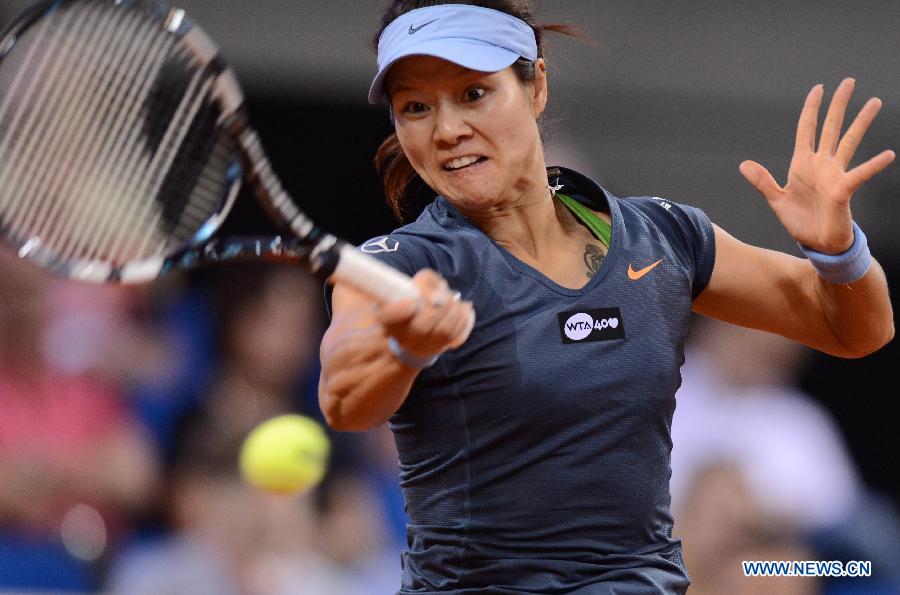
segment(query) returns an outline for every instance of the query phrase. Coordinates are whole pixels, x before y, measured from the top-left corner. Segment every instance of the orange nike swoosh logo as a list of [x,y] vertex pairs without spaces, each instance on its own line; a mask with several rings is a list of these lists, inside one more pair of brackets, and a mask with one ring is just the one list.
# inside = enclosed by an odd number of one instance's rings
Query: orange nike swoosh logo
[[634,270],[631,264],[629,264],[628,271],[627,270],[628,276],[632,281],[636,281],[642,278],[660,264],[663,260],[662,258],[654,263],[644,268],[637,271]]

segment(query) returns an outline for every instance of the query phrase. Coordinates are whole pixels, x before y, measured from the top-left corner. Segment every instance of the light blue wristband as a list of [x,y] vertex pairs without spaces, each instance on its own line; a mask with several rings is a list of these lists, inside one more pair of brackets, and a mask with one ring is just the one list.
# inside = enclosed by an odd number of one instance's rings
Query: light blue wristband
[[823,279],[833,284],[847,285],[861,279],[868,271],[871,265],[872,257],[867,244],[866,237],[854,220],[853,224],[854,240],[850,248],[841,254],[833,255],[824,254],[811,249],[800,244],[800,248]]
[[423,369],[430,367],[436,362],[440,354],[435,355],[427,358],[420,358],[413,355],[406,351],[393,336],[388,338],[388,346],[392,354],[402,363],[410,368]]

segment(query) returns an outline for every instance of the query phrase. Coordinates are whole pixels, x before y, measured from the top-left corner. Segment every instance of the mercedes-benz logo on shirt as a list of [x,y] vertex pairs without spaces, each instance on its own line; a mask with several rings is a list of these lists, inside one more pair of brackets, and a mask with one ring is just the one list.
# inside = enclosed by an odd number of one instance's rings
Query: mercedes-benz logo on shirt
[[388,236],[381,236],[367,241],[359,248],[362,252],[370,254],[376,254],[390,252],[396,252],[399,248],[399,241],[393,239]]

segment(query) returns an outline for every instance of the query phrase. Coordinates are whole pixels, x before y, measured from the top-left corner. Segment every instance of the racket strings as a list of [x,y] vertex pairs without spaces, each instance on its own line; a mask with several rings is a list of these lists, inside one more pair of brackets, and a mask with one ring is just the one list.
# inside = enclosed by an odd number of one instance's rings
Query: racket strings
[[[149,185],[153,183],[153,176],[156,172],[160,161],[169,158],[166,152],[170,145],[167,141],[158,146],[154,152],[146,152],[143,127],[139,125],[132,131],[135,135],[133,144],[129,146],[129,151],[124,154],[128,156],[124,163],[119,163],[117,171],[122,186],[129,189],[133,196],[142,197],[140,201],[124,202],[119,203],[120,208],[111,210],[101,221],[109,224],[101,226],[99,233],[93,236],[85,236],[90,240],[87,252],[91,256],[101,251],[114,255],[120,255],[125,260],[129,259],[128,255],[120,250],[129,235],[133,236],[140,229],[144,229],[146,221],[158,206],[146,198]],[[144,108],[142,104],[139,108],[139,123],[146,117],[141,114]],[[149,236],[155,233],[154,228],[146,227],[145,231]],[[169,127],[169,134],[164,141],[175,132],[175,126]]]
[[[59,207],[56,213],[37,212],[34,221],[44,221],[39,227],[27,222],[23,226],[34,229],[36,236],[49,245],[60,245],[60,250],[64,252],[64,243],[67,238],[66,231],[72,223],[82,220],[86,211],[95,204],[90,195],[84,197],[85,182],[94,173],[89,165],[95,159],[103,143],[103,128],[90,126],[93,119],[112,108],[120,82],[111,77],[112,60],[125,59],[126,42],[136,34],[136,22],[113,30],[115,23],[105,18],[97,49],[103,57],[103,69],[88,69],[82,60],[69,60],[70,79],[77,84],[59,92],[61,97],[71,96],[80,97],[83,101],[70,101],[58,112],[64,125],[50,121],[48,127],[56,134],[46,134],[48,149],[38,152],[46,162],[56,164],[54,175],[44,176],[46,183],[34,187],[31,193],[24,194],[27,201]],[[28,174],[26,178],[41,180],[41,177]],[[116,35],[104,35],[112,29]],[[84,48],[78,47],[75,52],[81,53]],[[40,200],[49,196],[52,200]]]
[[61,260],[98,260],[116,265],[173,251],[191,240],[220,207],[232,181],[227,172],[234,160],[235,146],[217,128],[219,110],[213,98],[215,73],[200,66],[174,35],[164,32],[157,15],[91,0],[64,6],[45,17],[22,37],[0,66],[0,220],[10,237],[32,240],[28,246],[39,245]]
[[[168,233],[181,242],[189,238],[209,219],[211,207],[220,200],[225,189],[220,173],[227,170],[235,149],[233,143],[223,142],[227,137],[208,133],[217,125],[219,110],[208,100],[194,117],[193,121],[166,176],[162,179],[157,193],[159,203],[165,201],[165,207],[159,214],[159,223]],[[212,89],[206,89],[204,94],[209,95]],[[191,192],[184,191],[193,188]]]
[[[117,255],[117,259],[123,261],[133,259],[124,253],[116,252],[115,243],[121,243],[126,235],[142,227],[148,223],[141,216],[154,207],[145,200],[146,188],[154,174],[153,157],[160,158],[164,155],[160,152],[153,154],[146,151],[143,143],[144,129],[142,122],[147,118],[144,103],[154,80],[174,49],[174,45],[168,44],[162,53],[155,53],[150,76],[140,73],[137,78],[140,84],[131,87],[138,92],[127,101],[130,106],[123,131],[126,135],[118,134],[123,142],[115,147],[119,158],[104,159],[103,182],[101,188],[113,188],[117,185],[127,189],[129,196],[138,196],[140,200],[117,201],[114,208],[91,214],[91,222],[82,233],[80,251],[85,258],[108,259],[110,255]],[[165,238],[159,238],[160,250],[165,249],[166,243]],[[150,62],[145,60],[145,66]]]
[[[41,108],[32,110],[32,114],[43,116],[43,129],[33,131],[33,137],[43,139],[43,143],[31,156],[27,152],[22,154],[32,164],[24,179],[53,180],[53,187],[67,186],[66,191],[60,195],[43,186],[33,195],[26,192],[19,200],[29,205],[42,205],[43,211],[29,211],[34,218],[18,219],[14,223],[45,243],[52,245],[63,230],[49,238],[44,235],[56,220],[73,221],[78,219],[79,212],[88,208],[90,201],[78,200],[78,187],[73,185],[73,178],[80,173],[95,179],[86,156],[96,144],[91,142],[106,126],[103,120],[113,103],[117,81],[111,79],[112,58],[118,59],[124,41],[134,32],[133,23],[120,23],[88,4],[75,15],[91,15],[96,19],[78,22],[78,28],[69,33],[78,46],[71,48],[50,48],[58,66],[64,66],[61,74],[54,73],[50,79],[55,85],[56,94],[39,104]],[[85,37],[79,33],[90,31],[90,46],[85,47]],[[44,222],[41,227],[35,228],[32,220]],[[62,11],[61,19],[75,11]],[[104,103],[97,103],[98,96],[107,98]],[[42,172],[41,176],[35,175],[35,170]],[[56,212],[48,215],[49,208]]]
[[[177,148],[182,144],[189,129],[189,122],[195,118],[205,102],[208,102],[213,80],[209,77],[201,83],[202,73],[198,72],[193,77],[188,91],[183,97],[177,109],[177,116],[167,127],[160,149],[154,155],[154,159],[146,166],[141,182],[142,195],[156,198],[165,179],[165,173],[171,170],[178,153]],[[173,203],[160,203],[155,200],[144,200],[142,205],[134,210],[134,216],[128,215],[119,227],[119,231],[111,244],[110,253],[121,254],[128,258],[140,257],[144,252],[154,233],[160,231],[160,225],[165,211],[164,207]],[[166,242],[158,242],[149,254],[157,254],[170,249]],[[138,227],[145,229],[143,235],[135,233],[133,222],[136,218]],[[132,250],[136,247],[137,253],[132,256]]]
[[[62,55],[64,59],[52,61],[47,80],[57,79],[65,83],[56,86],[45,84],[35,102],[55,107],[51,118],[40,118],[35,109],[29,109],[28,123],[24,129],[31,145],[19,154],[27,166],[19,171],[19,180],[12,182],[13,187],[21,188],[17,200],[26,208],[20,209],[12,224],[25,229],[33,229],[37,222],[49,223],[66,214],[71,202],[58,200],[38,201],[35,197],[49,194],[50,187],[56,187],[70,181],[74,172],[66,167],[59,159],[66,148],[80,145],[77,111],[78,102],[65,100],[69,97],[82,96],[93,79],[83,66],[72,60],[79,50],[76,29],[82,27],[95,27],[100,24],[97,19],[100,15],[95,11],[82,11],[75,20],[70,20],[63,40],[53,51]],[[55,170],[39,176],[44,163],[56,162]],[[69,154],[78,153],[70,149]]]
[[[171,41],[152,34],[146,27],[131,45],[126,43],[122,57],[125,72],[132,73],[130,77],[123,77],[115,83],[125,90],[124,96],[112,91],[106,94],[104,106],[95,106],[95,110],[107,110],[117,106],[113,123],[106,128],[96,127],[85,145],[91,148],[83,158],[87,166],[80,167],[80,175],[71,188],[73,203],[80,205],[76,217],[71,218],[59,231],[59,240],[62,250],[61,254],[67,258],[84,255],[90,252],[88,245],[90,238],[99,236],[97,229],[103,229],[111,223],[111,215],[117,209],[104,207],[109,201],[110,189],[117,171],[124,172],[123,164],[116,162],[115,155],[130,155],[136,138],[139,113],[139,100],[148,84],[146,80],[154,75],[166,51],[171,49]],[[114,203],[119,208],[128,202],[119,200]],[[75,237],[74,230],[83,230],[79,237]]]
[[[0,162],[6,166],[0,177],[0,188],[19,188],[23,185],[22,178],[24,168],[30,169],[40,161],[34,153],[40,141],[46,138],[40,134],[43,130],[37,111],[29,108],[34,103],[43,104],[47,102],[49,94],[55,87],[48,80],[57,77],[63,64],[63,60],[52,60],[53,54],[57,52],[64,56],[73,48],[67,47],[72,40],[71,27],[80,25],[82,21],[63,18],[55,27],[46,26],[51,30],[46,46],[26,83],[25,89],[19,94],[14,87],[5,93],[11,98],[18,95],[8,128],[14,132],[6,137],[11,143],[5,142],[0,153]],[[27,214],[34,204],[19,195],[9,215],[9,225],[14,228],[21,227],[22,216]],[[39,47],[38,39],[31,46],[22,71],[28,70]],[[83,18],[89,14],[86,10],[75,16]]]
[[[167,253],[187,242],[216,210],[222,199],[227,180],[226,171],[234,149],[216,130],[219,112],[212,99],[214,79],[211,73],[193,68],[188,86],[179,99],[178,93],[168,95],[164,106],[150,111],[151,117],[146,120],[147,133],[162,134],[153,160],[144,163],[144,170],[136,170],[143,200],[141,204],[116,225],[121,231],[109,244],[108,251],[129,260],[142,255],[153,255]],[[129,227],[145,233],[124,233]],[[187,62],[188,56],[180,54],[177,59]]]
[[[153,177],[156,183],[147,190],[162,208],[147,214],[151,219],[147,228],[161,230],[171,241],[155,253],[169,252],[194,237],[220,204],[229,184],[227,173],[235,152],[235,145],[224,136],[214,133],[219,117],[218,107],[211,101],[214,79],[204,77],[200,88],[185,96],[192,99],[179,107],[180,119],[174,120],[169,129],[180,133],[167,147],[168,160]],[[149,234],[142,237],[137,235],[132,238],[140,241],[135,249],[131,243],[127,249],[143,253],[149,248]]]
[[[85,94],[85,86],[93,82],[93,93],[99,88],[98,77],[108,84],[109,60],[116,53],[108,47],[110,27],[117,24],[109,16],[101,23],[96,22],[97,17],[103,15],[93,4],[86,3],[81,10],[59,10],[45,19],[58,32],[65,32],[67,41],[48,45],[41,64],[33,74],[33,81],[45,81],[44,89],[57,91],[50,97],[46,92],[35,95],[33,86],[23,93],[20,110],[30,112],[27,124],[18,126],[31,141],[27,146],[19,148],[16,157],[28,167],[23,176],[26,180],[55,180],[58,186],[71,175],[70,170],[51,160],[60,151],[66,153],[70,161],[85,154],[77,149],[90,145],[84,137],[75,145],[75,135],[83,130],[78,128],[72,118],[73,110],[79,111],[96,131],[102,129],[96,122],[100,116],[90,100],[93,94]],[[33,238],[44,240],[41,236],[42,229],[31,229],[29,216],[35,212],[32,207],[40,205],[66,215],[66,203],[85,206],[84,202],[59,200],[57,196],[43,193],[35,197],[21,191],[16,200],[26,208],[11,223],[17,228],[30,232]],[[130,31],[125,26],[116,30],[121,38]],[[42,71],[48,61],[52,66],[49,72]],[[44,224],[50,223],[53,219],[44,218]],[[15,120],[10,127],[18,127]],[[81,87],[72,86],[81,81]],[[78,194],[69,192],[70,198]],[[85,173],[93,173],[84,168]],[[48,152],[47,147],[55,148]],[[80,41],[78,47],[72,46]]]

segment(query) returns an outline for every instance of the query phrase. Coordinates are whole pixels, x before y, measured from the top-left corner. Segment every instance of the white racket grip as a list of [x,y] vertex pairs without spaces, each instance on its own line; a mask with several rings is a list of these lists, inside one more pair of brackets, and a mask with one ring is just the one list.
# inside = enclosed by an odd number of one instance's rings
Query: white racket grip
[[[410,277],[366,254],[349,244],[345,244],[340,249],[338,262],[331,276],[332,281],[346,282],[384,304],[404,299],[420,299],[420,293]],[[455,341],[453,346],[457,347],[463,344],[470,334],[475,324],[474,311],[465,330]]]
[[383,263],[361,252],[349,243],[341,246],[337,265],[332,276],[332,280],[345,282],[360,290],[384,304],[405,299],[418,299],[420,294],[410,277]]

